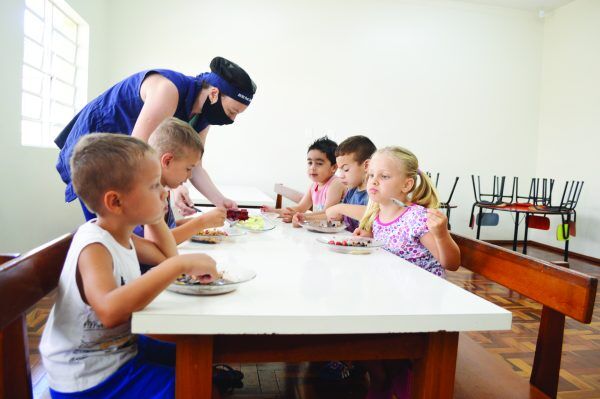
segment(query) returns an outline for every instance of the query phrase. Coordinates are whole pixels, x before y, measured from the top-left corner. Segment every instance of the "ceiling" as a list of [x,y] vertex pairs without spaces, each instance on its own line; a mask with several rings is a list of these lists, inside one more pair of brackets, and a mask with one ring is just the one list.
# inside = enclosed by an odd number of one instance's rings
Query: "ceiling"
[[457,1],[462,1],[504,7],[513,8],[531,11],[540,11],[538,10],[551,11],[575,0],[454,0]]

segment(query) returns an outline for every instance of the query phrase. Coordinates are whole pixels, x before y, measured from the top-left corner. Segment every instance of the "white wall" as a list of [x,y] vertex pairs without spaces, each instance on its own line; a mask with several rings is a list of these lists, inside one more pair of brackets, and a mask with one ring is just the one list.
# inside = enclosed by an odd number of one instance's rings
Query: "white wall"
[[[325,133],[339,141],[358,132],[370,136],[378,146],[397,144],[409,147],[420,157],[422,169],[442,172],[442,193],[453,176],[461,177],[454,201],[460,206],[452,215],[453,229],[465,233],[472,196],[469,174],[479,173],[487,184],[493,174],[526,178],[541,174],[544,156],[537,153],[538,133],[545,134],[545,112],[539,121],[543,45],[547,60],[548,37],[544,39],[544,23],[535,12],[453,1],[387,0],[377,2],[317,0],[296,3],[267,0],[217,2],[138,0],[73,0],[68,2],[91,24],[90,98],[129,74],[145,68],[159,67],[172,68],[191,75],[207,70],[212,56],[221,55],[234,60],[248,70],[259,86],[253,104],[232,126],[211,128],[205,163],[215,180],[225,183],[244,183],[258,186],[269,194],[274,182],[283,182],[302,190],[309,184],[304,172],[306,146],[315,138]],[[78,208],[62,204],[63,187],[54,169],[56,151],[19,147],[20,82],[13,77],[19,76],[22,56],[21,23],[22,1],[8,0],[0,5],[3,18],[2,43],[7,55],[1,79],[5,88],[1,110],[4,124],[2,168],[20,173],[5,173],[6,191],[0,200],[1,225],[0,250],[23,250],[68,230],[81,221]],[[512,238],[512,219],[503,214],[501,228],[484,229],[483,238]],[[598,210],[582,206],[591,184],[587,183],[581,206],[598,216]]]
[[[291,2],[235,0],[220,2],[130,0],[111,2],[109,80],[113,82],[138,70],[153,67],[168,67],[193,75],[206,70],[212,57],[218,55],[230,58],[247,69],[259,87],[252,105],[231,127],[211,127],[205,163],[215,180],[228,183],[239,182],[255,185],[270,193],[274,182],[284,182],[304,191],[309,183],[304,171],[306,149],[313,139],[325,133],[338,140],[359,133],[369,135],[378,146],[397,144],[410,148],[419,156],[423,170],[442,171],[442,184],[457,175],[461,176],[456,197],[460,207],[452,216],[453,226],[465,232],[470,205],[473,201],[469,173],[480,173],[488,181],[493,173],[532,176],[536,165],[535,153],[543,24],[534,13],[496,7],[444,1],[317,1]],[[484,237],[512,237],[512,221],[505,215],[502,228],[486,229]]]
[[[554,195],[561,194],[565,180],[584,180],[585,184],[577,210],[577,236],[570,242],[570,248],[574,251],[596,257],[600,257],[600,181],[598,175],[600,168],[600,81],[600,0],[576,0],[547,16],[544,29],[543,64],[537,170],[538,176],[553,176],[559,179],[560,186]],[[552,237],[561,218],[553,218],[550,232],[532,232],[532,239],[558,246],[563,246]]]
[[[22,252],[59,235],[72,230],[83,220],[81,213],[77,206],[64,205],[64,186],[54,167],[59,150],[40,148],[22,147],[20,135],[21,94],[21,72],[23,56],[23,20],[24,0],[3,0],[0,4],[1,27],[0,42],[3,53],[2,70],[0,77],[2,92],[0,99],[0,119],[2,123],[0,168],[2,179],[2,194],[0,198],[0,252]],[[104,68],[106,33],[106,12],[103,2],[90,2],[83,0],[74,0],[69,2],[90,25],[90,79],[88,93],[92,96],[97,95],[105,87]]]

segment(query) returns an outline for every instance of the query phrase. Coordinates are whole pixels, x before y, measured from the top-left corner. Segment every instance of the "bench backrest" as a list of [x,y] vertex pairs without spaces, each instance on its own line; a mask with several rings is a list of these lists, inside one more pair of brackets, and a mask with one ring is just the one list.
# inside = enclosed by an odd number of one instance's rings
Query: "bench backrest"
[[495,282],[583,323],[590,323],[593,311],[597,285],[597,279],[576,271],[545,261],[541,260],[488,243],[458,235],[452,234],[454,239],[460,247],[462,266]]
[[[28,309],[57,287],[60,275],[66,255],[72,239],[72,234],[67,234],[11,260],[0,264],[0,397],[7,398],[32,398],[32,393],[26,320],[25,316]],[[6,260],[11,257],[1,258]]]
[[303,196],[304,195],[300,192],[291,188],[287,187],[282,184],[274,184],[274,190],[276,194],[276,208],[282,208],[282,202],[283,198],[288,199],[296,203],[300,202]]
[[461,266],[466,268],[484,277],[519,293],[543,305],[530,383],[545,394],[553,398],[557,395],[565,320],[565,315],[584,323],[591,323],[597,288],[597,279],[576,271],[570,270],[565,262],[552,263],[527,256],[492,244],[451,233],[461,252]]

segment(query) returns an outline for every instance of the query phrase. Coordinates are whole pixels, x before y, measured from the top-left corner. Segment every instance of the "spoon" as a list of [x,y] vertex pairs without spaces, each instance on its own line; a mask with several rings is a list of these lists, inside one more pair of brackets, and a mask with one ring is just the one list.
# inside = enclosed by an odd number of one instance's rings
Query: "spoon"
[[401,207],[406,207],[407,205],[403,202],[395,198],[391,198],[392,202]]

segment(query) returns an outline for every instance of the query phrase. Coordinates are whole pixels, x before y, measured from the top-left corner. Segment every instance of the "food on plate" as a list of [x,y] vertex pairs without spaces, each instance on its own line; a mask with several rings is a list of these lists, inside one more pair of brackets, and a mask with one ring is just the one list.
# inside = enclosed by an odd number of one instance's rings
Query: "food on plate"
[[195,235],[191,237],[192,241],[201,243],[214,244],[218,243],[230,234],[226,232],[221,230],[215,229],[204,229],[199,232]]
[[226,218],[229,220],[237,221],[238,220],[242,221],[247,220],[249,219],[248,210],[246,209],[228,209],[227,211]]
[[340,227],[341,227],[343,222],[341,221],[335,221],[322,220],[318,221],[309,221],[310,225],[317,226],[325,228]]
[[362,240],[358,241],[356,240],[344,240],[340,241],[330,240],[329,239],[328,244],[340,246],[363,247],[367,247],[371,245],[372,241],[370,240]]
[[228,233],[224,231],[220,230],[210,229],[205,229],[197,233],[197,235],[206,236],[228,236]]
[[265,228],[265,221],[262,217],[258,216],[252,216],[254,217],[249,217],[247,220],[239,221],[237,225],[246,228],[250,230],[261,230]]
[[175,284],[182,285],[208,285],[218,283],[215,285],[219,285],[228,284],[232,282],[224,279],[222,275],[226,272],[220,272],[216,279],[209,283],[205,283],[199,280],[201,276],[197,276],[182,274],[176,279]]

